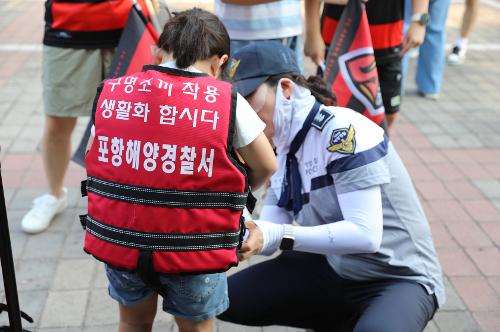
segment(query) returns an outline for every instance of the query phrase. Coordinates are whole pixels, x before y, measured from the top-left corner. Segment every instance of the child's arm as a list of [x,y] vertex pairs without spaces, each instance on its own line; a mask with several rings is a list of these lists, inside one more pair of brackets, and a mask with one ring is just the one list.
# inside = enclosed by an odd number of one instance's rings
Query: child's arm
[[277,164],[274,152],[268,140],[265,135],[261,132],[254,141],[247,145],[242,147],[237,150],[248,167],[248,177],[249,183],[253,190],[257,189],[266,182],[277,169]]

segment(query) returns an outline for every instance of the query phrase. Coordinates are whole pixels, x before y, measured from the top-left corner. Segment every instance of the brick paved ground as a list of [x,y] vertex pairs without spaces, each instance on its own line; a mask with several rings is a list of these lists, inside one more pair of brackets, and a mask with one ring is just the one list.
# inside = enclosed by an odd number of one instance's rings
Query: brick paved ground
[[[403,111],[392,137],[413,178],[430,221],[436,246],[445,274],[448,301],[425,331],[459,332],[464,331],[500,331],[500,105],[500,33],[500,1],[485,0],[481,7],[479,23],[472,38],[472,46],[465,66],[446,68],[443,91],[439,101],[428,101],[415,96],[415,85],[409,80]],[[19,223],[34,197],[44,192],[46,183],[38,150],[43,120],[42,116],[40,71],[43,0],[0,0],[0,157],[8,207],[10,227],[22,308],[34,317],[36,323],[25,327],[40,331],[113,331],[117,322],[116,306],[106,295],[106,283],[101,266],[82,252],[82,231],[75,217],[85,209],[85,202],[79,198],[77,186],[85,172],[71,164],[65,184],[70,188],[70,208],[55,219],[49,231],[37,236],[27,236],[20,231]],[[450,40],[456,36],[462,5],[454,2],[451,7],[448,28]],[[218,322],[218,331],[293,331],[284,327],[246,328]],[[155,330],[160,331],[174,330],[171,316],[159,313]],[[76,143],[86,120],[79,123],[75,137]],[[183,1],[181,6],[186,7],[196,2]],[[6,321],[6,314],[0,316],[0,326]],[[241,269],[262,259],[254,258]],[[5,299],[0,287],[0,302]]]

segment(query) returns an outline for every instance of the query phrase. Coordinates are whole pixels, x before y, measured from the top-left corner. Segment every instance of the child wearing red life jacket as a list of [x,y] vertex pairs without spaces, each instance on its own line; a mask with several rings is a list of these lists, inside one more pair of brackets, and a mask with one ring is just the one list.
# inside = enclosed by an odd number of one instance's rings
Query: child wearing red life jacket
[[[87,180],[82,188],[88,196],[88,214],[80,218],[86,230],[84,250],[106,264],[110,296],[120,304],[120,331],[150,331],[156,313],[157,293],[163,296],[163,310],[175,316],[180,331],[212,331],[214,317],[228,309],[226,270],[238,263],[237,251],[241,244],[245,227],[242,215],[250,188],[260,187],[277,168],[273,151],[263,133],[265,126],[245,100],[226,82],[216,80],[226,66],[229,52],[229,37],[222,23],[212,13],[196,8],[179,13],[167,23],[159,40],[159,65],[146,65],[141,72],[104,81],[98,89],[93,108],[94,131],[86,158]],[[238,163],[235,149],[246,163],[246,169]]]

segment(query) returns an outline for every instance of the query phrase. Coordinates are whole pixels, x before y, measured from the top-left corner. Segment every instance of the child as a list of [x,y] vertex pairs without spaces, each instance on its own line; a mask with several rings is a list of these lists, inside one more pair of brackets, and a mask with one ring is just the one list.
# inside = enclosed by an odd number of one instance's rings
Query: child
[[[262,132],[265,126],[242,96],[236,94],[229,83],[216,80],[225,67],[230,50],[228,34],[222,23],[212,13],[196,8],[179,13],[167,23],[159,40],[161,65],[145,66],[142,72],[104,82],[98,90],[93,111],[95,130],[90,140],[91,147],[86,159],[88,177],[86,188],[89,198],[89,214],[81,219],[86,227],[85,250],[106,264],[110,296],[120,303],[120,331],[150,331],[156,314],[157,292],[163,296],[163,310],[174,315],[180,331],[212,331],[214,317],[228,308],[226,275],[222,272],[237,264],[237,249],[243,239],[241,217],[249,187],[256,188],[265,182],[277,168],[273,150]],[[246,164],[248,173],[235,161],[234,148]]]

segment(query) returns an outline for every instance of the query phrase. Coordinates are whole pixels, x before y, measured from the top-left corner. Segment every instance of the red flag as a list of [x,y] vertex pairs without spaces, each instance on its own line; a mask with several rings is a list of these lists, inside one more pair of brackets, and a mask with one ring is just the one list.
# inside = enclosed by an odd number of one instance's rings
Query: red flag
[[[156,44],[158,40],[158,34],[142,11],[140,6],[135,1],[132,7],[127,21],[123,31],[111,65],[106,78],[114,78],[140,71],[145,64],[151,64],[155,62],[151,50],[151,46]],[[71,159],[78,164],[84,166],[85,151],[90,135],[92,124],[90,120],[78,147]]]
[[350,108],[361,113],[380,126],[384,120],[385,113],[381,95],[377,70],[367,17],[364,5],[360,0],[350,0],[344,9],[328,52],[324,78],[336,96],[338,106]]
[[158,40],[158,34],[147,19],[138,6],[134,4],[131,9],[127,22],[122,33],[121,38],[107,76],[107,78],[114,78],[140,71],[145,64],[151,64],[155,61],[151,52],[151,46],[156,44]]

